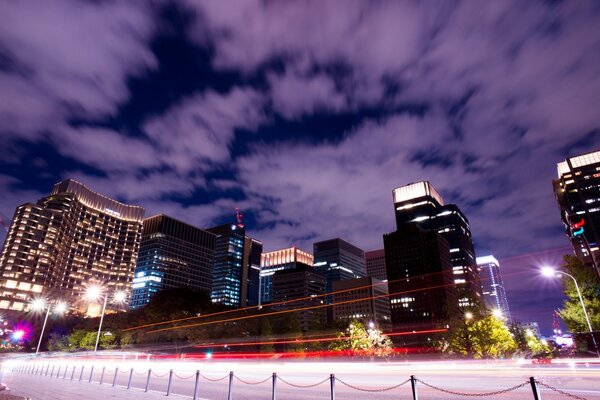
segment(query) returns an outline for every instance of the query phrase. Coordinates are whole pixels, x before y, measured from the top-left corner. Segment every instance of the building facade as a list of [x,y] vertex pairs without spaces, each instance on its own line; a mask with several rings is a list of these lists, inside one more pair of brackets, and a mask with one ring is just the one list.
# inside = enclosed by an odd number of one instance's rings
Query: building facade
[[242,281],[245,283],[242,287],[242,302],[241,307],[259,305],[260,285],[260,266],[263,246],[262,242],[246,236],[245,239],[243,262],[244,267]]
[[487,256],[477,257],[477,262],[480,273],[480,277],[482,286],[482,292],[485,304],[490,309],[500,311],[505,319],[510,322],[512,319],[505,289],[501,274],[499,262],[492,254]]
[[429,182],[423,181],[399,187],[393,190],[393,201],[395,210],[396,222],[398,228],[406,224],[415,223],[425,230],[434,230],[444,238],[448,243],[455,283],[459,297],[458,301],[459,307],[478,307],[483,305],[480,280],[469,222],[463,212],[455,204],[445,204],[441,196]]
[[145,219],[143,223],[143,231],[139,253],[132,286],[130,305],[132,309],[143,307],[148,303],[154,294],[161,290],[176,288],[186,288],[196,291],[201,291],[210,296],[212,285],[212,276],[216,235],[165,215],[161,214]]
[[381,330],[388,330],[391,326],[390,303],[387,283],[381,280],[371,277],[363,277],[354,279],[337,281],[333,283],[333,317],[334,321],[347,320],[347,321],[358,320],[362,322],[367,326],[372,322]]
[[326,279],[326,291],[331,293],[333,283],[337,281],[358,278],[366,276],[365,256],[363,250],[352,244],[339,238],[314,243],[313,247],[314,263],[315,272],[322,274]]
[[232,307],[240,307],[242,303],[243,269],[243,259],[245,239],[245,229],[241,226],[233,224],[225,224],[223,225],[207,229],[207,231],[216,235],[213,275],[211,294],[211,298],[212,302]]
[[28,203],[17,207],[0,259],[1,289],[0,308],[21,311],[26,311],[32,298],[43,296],[59,298],[89,314],[94,313],[81,298],[87,287],[96,284],[101,285],[108,291],[124,291],[129,294],[140,243],[144,211],[142,207],[124,204],[93,191],[81,183],[69,179],[55,184],[50,196],[40,199],[36,204]]
[[600,151],[589,153],[569,158],[557,164],[558,178],[553,181],[554,190],[560,211],[562,221],[565,227],[565,231],[571,242],[575,254],[586,264],[595,268],[599,277],[600,275],[598,258],[600,235]]
[[376,250],[365,252],[365,259],[367,276],[369,276],[383,281],[387,281],[387,274],[385,260],[385,253],[384,249]]
[[265,304],[270,303],[273,299],[273,295],[272,276],[278,271],[294,269],[300,264],[312,266],[314,261],[313,255],[295,247],[263,253],[261,257],[260,286],[260,296],[261,304]]

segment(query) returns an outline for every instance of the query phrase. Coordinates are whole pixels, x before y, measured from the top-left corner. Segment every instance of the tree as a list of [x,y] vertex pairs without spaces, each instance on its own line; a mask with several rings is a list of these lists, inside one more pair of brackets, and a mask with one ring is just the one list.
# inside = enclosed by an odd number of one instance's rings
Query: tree
[[[596,330],[600,329],[600,283],[596,274],[593,268],[587,266],[578,258],[572,255],[565,255],[563,264],[561,269],[574,277],[579,286],[586,309],[593,329]],[[574,282],[570,278],[565,276],[563,280],[564,289],[567,299],[564,303],[563,308],[559,310],[559,314],[569,329],[574,332],[587,332],[589,329]]]
[[69,337],[66,335],[62,335],[58,333],[54,332],[49,335],[47,346],[49,351],[69,351]]
[[540,354],[549,353],[550,349],[547,343],[543,343],[537,335],[532,331],[528,329],[523,329],[520,325],[514,324],[510,327],[510,331],[517,346],[517,350],[525,355],[529,355],[534,356]]
[[345,332],[339,332],[337,340],[332,342],[330,346],[330,350],[350,350],[356,353],[371,356],[385,356],[390,354],[393,346],[391,340],[379,330],[373,327],[366,329],[362,323],[357,321],[352,321],[348,326]]
[[[262,317],[261,325],[260,330],[260,336],[262,340],[266,341],[270,341],[272,338],[272,333],[273,335],[272,328],[270,322],[268,318]],[[261,345],[261,351],[266,352],[273,352],[274,348],[272,344],[267,344]]]
[[443,350],[448,353],[453,354],[457,354],[471,358],[493,358],[504,357],[512,353],[517,349],[517,345],[508,329],[501,320],[492,316],[484,316],[465,320],[459,323],[454,323],[445,342],[443,344]]

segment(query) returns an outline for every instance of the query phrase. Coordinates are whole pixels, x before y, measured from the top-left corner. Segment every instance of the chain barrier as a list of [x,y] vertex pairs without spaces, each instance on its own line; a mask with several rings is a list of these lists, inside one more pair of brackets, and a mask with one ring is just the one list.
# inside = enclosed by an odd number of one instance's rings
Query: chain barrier
[[390,391],[398,388],[409,382],[410,382],[410,378],[396,385],[388,387],[382,388],[363,388],[356,386],[355,386],[344,381],[337,377],[335,379],[342,384],[346,386],[355,390],[366,392],[375,393]]
[[134,368],[134,374],[140,375],[144,376],[147,375],[147,371],[137,372]]
[[225,375],[223,378],[219,378],[215,379],[216,378],[210,378],[206,376],[201,373],[199,373],[200,376],[205,379],[212,382],[216,382],[224,380],[228,378],[229,378],[229,374]]
[[152,371],[152,375],[153,375],[158,378],[162,378],[168,376],[169,374],[169,372],[167,372],[163,374],[157,374],[156,372]]
[[261,381],[246,381],[242,379],[235,375],[234,374],[234,378],[242,383],[250,385],[258,385],[266,382],[272,379],[272,376],[269,376],[265,379]]
[[278,375],[278,380],[290,386],[297,388],[310,388],[318,386],[326,382],[327,382],[331,381],[329,377],[317,383],[313,384],[306,385],[296,384],[289,382],[279,376]]
[[554,387],[547,384],[541,381],[537,380],[535,380],[536,383],[543,387],[560,394],[574,399],[581,400],[588,400],[588,399],[573,394]]
[[181,376],[174,372],[173,375],[179,379],[185,380],[188,379],[194,378],[196,374],[195,373],[189,376],[185,377]]
[[130,372],[130,370],[128,369],[120,369],[119,368],[118,373],[127,374],[127,376]]
[[467,397],[481,397],[492,396],[507,393],[513,391],[530,384],[530,382],[528,381],[512,387],[492,392],[474,393],[457,392],[445,389],[431,385],[419,379],[415,379],[419,382],[425,386],[430,388],[444,393],[449,394]]

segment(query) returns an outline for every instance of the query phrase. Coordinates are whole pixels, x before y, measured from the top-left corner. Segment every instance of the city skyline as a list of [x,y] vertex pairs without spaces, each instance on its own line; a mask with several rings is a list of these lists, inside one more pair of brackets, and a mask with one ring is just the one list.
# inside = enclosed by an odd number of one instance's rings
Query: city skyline
[[[476,254],[495,254],[503,266],[509,301],[529,307],[526,315],[544,315],[550,326],[551,312],[563,299],[559,285],[550,287],[545,304],[527,304],[529,292],[522,287],[524,267],[533,280],[536,273],[535,254],[557,249],[571,253],[553,194],[552,179],[556,179],[556,164],[570,157],[600,148],[600,119],[596,107],[600,84],[598,9],[593,2],[504,2],[482,9],[471,3],[447,4],[437,8],[411,3],[315,2],[305,4],[249,2],[237,6],[207,2],[152,2],[148,4],[58,1],[54,2],[6,4],[0,14],[0,84],[8,100],[0,108],[0,134],[5,144],[0,151],[0,217],[9,224],[16,206],[47,196],[54,183],[72,177],[97,191],[125,203],[143,206],[148,216],[163,213],[203,229],[233,222],[236,206],[244,212],[247,233],[263,242],[265,252],[295,246],[309,250],[314,242],[339,237],[367,251],[383,248],[382,234],[394,230],[392,189],[412,182],[430,180],[448,203],[458,204],[470,220]],[[504,261],[530,255],[519,264]],[[315,23],[320,17],[329,20],[328,24]]]

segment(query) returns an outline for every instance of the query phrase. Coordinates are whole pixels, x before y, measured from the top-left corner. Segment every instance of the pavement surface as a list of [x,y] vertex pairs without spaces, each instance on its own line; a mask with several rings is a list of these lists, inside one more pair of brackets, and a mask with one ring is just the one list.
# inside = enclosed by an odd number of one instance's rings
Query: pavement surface
[[[468,361],[446,362],[392,362],[248,361],[178,361],[172,360],[150,361],[60,359],[15,360],[3,363],[2,382],[8,386],[11,394],[25,396],[35,400],[82,399],[164,399],[168,385],[169,373],[172,368],[171,396],[192,398],[197,370],[201,371],[198,382],[198,399],[216,400],[228,398],[230,371],[235,371],[231,385],[231,399],[272,399],[272,371],[278,371],[276,387],[277,399],[294,400],[331,399],[330,373],[335,373],[335,400],[353,399],[377,400],[412,399],[409,375],[418,377],[417,388],[420,400],[446,400],[471,398],[476,394],[483,394],[483,398],[522,400],[534,398],[528,379],[532,376],[550,387],[539,386],[542,400],[575,399],[600,400],[600,365],[586,362],[543,365],[519,364],[512,361],[494,362],[472,362]],[[149,392],[144,392],[150,371]]]

